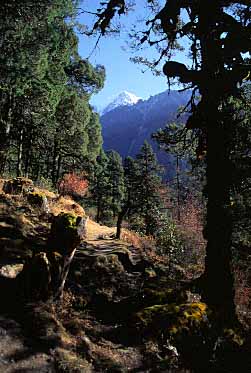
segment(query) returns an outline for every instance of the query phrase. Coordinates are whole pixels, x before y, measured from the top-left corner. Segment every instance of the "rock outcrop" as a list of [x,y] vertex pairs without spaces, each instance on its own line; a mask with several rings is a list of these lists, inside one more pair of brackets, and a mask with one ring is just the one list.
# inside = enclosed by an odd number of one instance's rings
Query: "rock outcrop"
[[62,213],[54,217],[51,227],[49,238],[47,243],[46,252],[40,252],[34,255],[25,265],[23,270],[19,276],[20,285],[23,291],[24,297],[33,301],[38,300],[46,301],[51,298],[56,299],[61,297],[72,260],[76,250],[84,236],[85,228],[85,218],[68,213]]

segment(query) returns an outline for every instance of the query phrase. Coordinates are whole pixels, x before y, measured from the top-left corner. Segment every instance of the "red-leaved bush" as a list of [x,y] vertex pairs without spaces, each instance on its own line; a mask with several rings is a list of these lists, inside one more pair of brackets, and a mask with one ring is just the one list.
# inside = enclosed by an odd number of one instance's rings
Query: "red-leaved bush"
[[193,267],[199,272],[203,271],[206,245],[206,242],[203,236],[203,207],[192,195],[188,195],[185,201],[183,201],[179,207],[179,215],[177,212],[177,206],[173,211],[173,218],[181,239],[184,245],[184,260],[186,259],[188,265],[193,263]]
[[244,261],[237,264],[233,265],[233,270],[235,282],[235,302],[238,316],[242,323],[249,328],[251,327],[251,270],[249,265],[249,261]]
[[84,197],[86,194],[88,190],[88,182],[85,176],[83,175],[78,175],[75,173],[67,173],[69,174],[65,174],[58,184],[58,190],[60,195],[69,195],[73,197]]

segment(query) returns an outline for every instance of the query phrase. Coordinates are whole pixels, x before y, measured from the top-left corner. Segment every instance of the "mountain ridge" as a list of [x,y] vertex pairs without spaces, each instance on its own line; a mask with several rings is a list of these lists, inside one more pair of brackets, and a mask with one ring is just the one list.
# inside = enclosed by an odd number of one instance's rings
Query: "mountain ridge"
[[142,99],[134,94],[126,90],[124,90],[111,102],[101,111],[101,115],[103,115],[117,108],[117,107],[126,106],[130,106],[135,104]]
[[124,158],[127,156],[135,157],[146,139],[152,145],[160,163],[164,165],[167,172],[168,178],[173,177],[174,173],[173,165],[174,159],[171,155],[159,150],[156,142],[152,140],[151,135],[159,129],[165,127],[166,124],[174,121],[179,122],[185,121],[185,116],[177,117],[177,111],[180,106],[185,106],[189,100],[190,96],[190,91],[178,92],[168,90],[153,96],[146,100],[140,100],[135,104],[128,106],[119,106],[103,114],[100,119],[102,125],[103,141],[104,149],[107,151],[112,149],[116,151]]

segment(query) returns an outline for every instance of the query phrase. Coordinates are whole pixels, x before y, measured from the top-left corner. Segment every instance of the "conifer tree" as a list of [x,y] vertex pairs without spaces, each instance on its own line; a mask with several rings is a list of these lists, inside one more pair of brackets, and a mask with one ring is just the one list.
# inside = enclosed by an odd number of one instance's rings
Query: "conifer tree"
[[99,223],[103,217],[104,212],[106,208],[107,202],[107,196],[109,185],[109,178],[107,174],[107,167],[108,159],[104,151],[101,151],[100,155],[98,156],[94,167],[92,185],[92,196],[95,202],[97,210],[96,219],[97,222]]
[[12,174],[25,175],[37,180],[41,177],[50,178],[55,186],[60,175],[70,169],[82,169],[83,160],[89,153],[93,161],[101,150],[101,131],[97,116],[93,114],[89,102],[91,95],[99,90],[103,86],[105,74],[103,67],[99,66],[95,68],[86,60],[82,59],[78,54],[78,41],[74,29],[73,23],[66,20],[73,20],[76,12],[77,2],[70,0],[40,1],[36,2],[17,2],[11,1],[5,6],[0,5],[0,16],[6,22],[0,22],[1,39],[0,48],[0,116],[1,125],[0,132],[0,172],[7,170]]
[[137,212],[138,202],[139,198],[138,197],[139,192],[138,185],[138,181],[139,171],[137,162],[131,157],[126,157],[123,164],[124,172],[124,179],[125,189],[124,198],[122,202],[122,206],[121,210],[118,215],[117,223],[116,238],[119,239],[121,234],[121,228],[123,220],[126,216],[129,217],[135,212]]
[[111,151],[107,153],[108,162],[107,167],[108,184],[107,197],[108,197],[107,202],[107,209],[112,211],[113,217],[114,219],[121,210],[122,203],[124,196],[125,191],[124,180],[124,173],[121,156],[115,151]]
[[138,177],[137,203],[138,209],[139,214],[143,216],[145,224],[145,231],[146,235],[154,234],[154,230],[153,223],[154,218],[152,212],[152,207],[158,208],[161,204],[159,192],[159,189],[161,185],[160,171],[160,167],[157,162],[156,155],[155,155],[151,146],[147,141],[145,141],[138,154],[136,157],[139,172]]

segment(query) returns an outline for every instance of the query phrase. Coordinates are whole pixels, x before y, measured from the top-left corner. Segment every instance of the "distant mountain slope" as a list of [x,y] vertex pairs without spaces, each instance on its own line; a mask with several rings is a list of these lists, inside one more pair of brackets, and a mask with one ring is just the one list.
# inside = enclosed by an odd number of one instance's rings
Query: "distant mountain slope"
[[140,100],[135,104],[128,106],[118,106],[114,109],[110,110],[105,110],[105,114],[101,115],[101,120],[104,143],[104,150],[115,149],[122,157],[131,156],[135,156],[138,152],[144,141],[146,139],[153,145],[154,149],[157,153],[159,162],[164,165],[167,171],[167,178],[172,177],[174,173],[173,166],[173,157],[163,152],[159,151],[156,143],[151,140],[151,134],[159,129],[164,127],[167,123],[177,120],[177,111],[180,106],[186,105],[190,97],[190,91],[181,92],[175,91],[167,91],[151,97],[147,100]]

